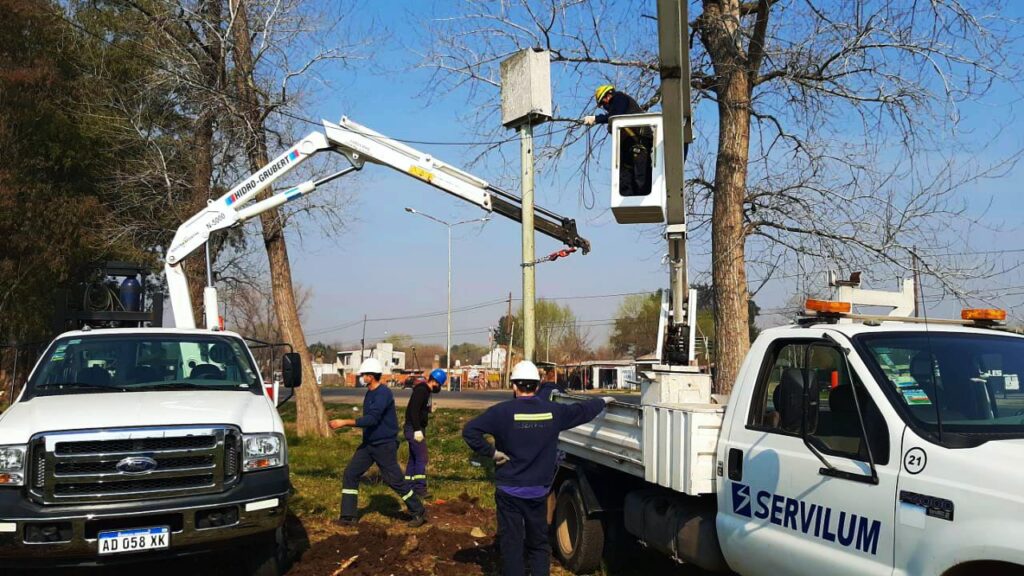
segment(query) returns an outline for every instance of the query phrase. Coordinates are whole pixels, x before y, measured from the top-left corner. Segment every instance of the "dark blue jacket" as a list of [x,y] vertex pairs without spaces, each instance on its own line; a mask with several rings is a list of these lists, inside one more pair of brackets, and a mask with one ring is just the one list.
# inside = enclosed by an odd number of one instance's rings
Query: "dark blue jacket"
[[364,397],[363,408],[363,415],[356,420],[356,426],[363,429],[363,445],[373,445],[388,442],[397,442],[398,425],[394,399],[391,391],[385,384],[379,384],[376,389],[367,391]]
[[[489,408],[481,415],[467,423],[463,430],[463,438],[471,449],[480,456],[492,459],[496,449],[506,454],[511,460],[496,468],[496,485],[501,486],[549,486],[555,474],[558,433],[591,421],[604,409],[605,403],[599,398],[576,404],[556,404],[534,396],[502,402]],[[495,441],[493,447],[484,437],[485,433],[493,436]]]
[[608,124],[611,117],[627,114],[633,114],[642,113],[643,109],[639,106],[633,98],[626,94],[614,90],[607,108],[607,113],[595,116],[595,124]]
[[557,391],[562,393],[562,388],[555,382],[546,381],[541,383],[536,395],[545,400],[550,401],[553,392]]

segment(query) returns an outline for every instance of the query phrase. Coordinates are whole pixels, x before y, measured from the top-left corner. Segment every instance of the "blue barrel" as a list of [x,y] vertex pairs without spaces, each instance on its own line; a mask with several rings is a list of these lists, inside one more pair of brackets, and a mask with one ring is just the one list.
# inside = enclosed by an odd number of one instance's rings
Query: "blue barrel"
[[141,285],[135,276],[129,276],[120,284],[119,295],[122,305],[126,311],[135,312],[140,311],[141,297]]

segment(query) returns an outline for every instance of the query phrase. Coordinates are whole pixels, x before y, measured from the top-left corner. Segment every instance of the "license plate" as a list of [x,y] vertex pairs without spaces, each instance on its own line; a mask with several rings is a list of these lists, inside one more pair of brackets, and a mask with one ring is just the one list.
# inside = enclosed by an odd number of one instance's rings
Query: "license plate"
[[109,554],[169,548],[169,527],[158,527],[102,532],[98,533],[98,544],[99,554]]

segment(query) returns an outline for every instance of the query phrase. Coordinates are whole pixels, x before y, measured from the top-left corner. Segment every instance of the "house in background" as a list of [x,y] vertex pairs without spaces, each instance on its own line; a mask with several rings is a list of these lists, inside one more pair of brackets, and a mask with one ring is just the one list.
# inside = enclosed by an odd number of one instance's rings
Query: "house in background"
[[621,360],[603,360],[587,361],[576,364],[567,365],[564,367],[567,377],[568,388],[580,390],[604,388],[605,389],[637,389],[636,376],[636,365],[634,360],[629,359]]
[[482,357],[480,362],[480,366],[489,370],[502,370],[506,367],[507,353],[507,349],[501,346],[498,346]]
[[406,370],[406,353],[394,350],[393,344],[381,342],[370,349],[341,351],[337,353],[337,360],[335,364],[337,373],[344,377],[350,374],[355,374],[363,360],[373,357],[380,361],[386,374]]

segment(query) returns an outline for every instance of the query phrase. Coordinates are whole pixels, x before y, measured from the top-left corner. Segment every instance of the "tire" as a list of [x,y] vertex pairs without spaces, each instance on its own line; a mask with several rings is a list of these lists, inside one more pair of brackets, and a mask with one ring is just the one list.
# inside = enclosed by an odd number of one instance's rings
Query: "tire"
[[261,542],[246,549],[245,573],[249,576],[281,576],[283,567],[287,556],[283,526],[261,540]]
[[557,558],[566,568],[575,574],[590,574],[600,569],[604,542],[604,529],[599,519],[588,518],[579,488],[575,480],[569,479],[562,484],[558,493],[552,529],[553,549]]

